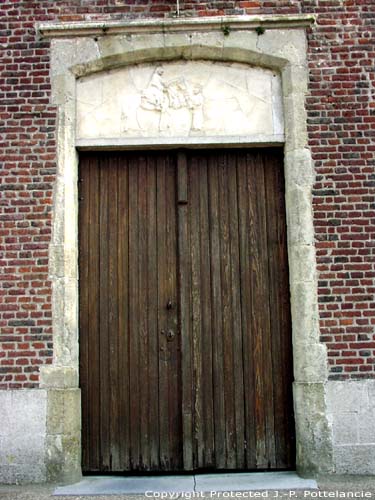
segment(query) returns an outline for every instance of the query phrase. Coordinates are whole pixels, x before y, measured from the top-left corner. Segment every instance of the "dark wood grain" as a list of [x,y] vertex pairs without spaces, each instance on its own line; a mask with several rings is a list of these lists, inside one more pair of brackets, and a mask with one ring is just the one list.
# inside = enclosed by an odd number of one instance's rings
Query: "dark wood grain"
[[[180,395],[181,387],[180,336],[178,330],[177,291],[177,226],[176,207],[177,203],[176,196],[176,164],[175,155],[165,154],[164,159],[166,166],[165,176],[166,188],[165,196],[166,200],[166,226],[165,230],[166,246],[165,262],[167,282],[166,294],[163,303],[163,307],[166,313],[167,343],[168,362],[167,366],[168,380],[168,426],[170,448],[169,449],[169,460],[166,461],[166,468],[173,470],[179,470],[182,466],[181,418],[181,402]],[[168,335],[173,335],[172,340]],[[168,303],[172,305],[169,309]]]
[[118,158],[114,158],[110,165],[108,173],[108,196],[111,196],[111,201],[108,205],[108,219],[110,222],[108,225],[108,366],[109,364],[108,379],[109,407],[107,413],[109,409],[109,470],[118,470],[120,466],[120,447],[118,446],[119,420],[117,416],[119,411],[118,403],[119,401],[119,386],[116,381],[120,379],[118,352],[119,348],[119,336],[112,333],[118,331],[118,294],[117,290],[118,282],[118,178],[117,174],[118,170]]
[[233,351],[233,313],[231,301],[230,244],[229,228],[230,224],[229,212],[228,187],[228,174],[227,155],[223,153],[218,156],[218,169],[217,173],[219,180],[219,223],[221,278],[222,312],[223,359],[224,381],[225,419],[226,468],[235,468],[235,426],[234,403]]
[[202,449],[202,461],[197,463],[197,467],[214,467],[214,452],[215,448],[214,437],[214,429],[215,421],[213,401],[213,389],[212,342],[213,336],[211,314],[212,307],[211,302],[210,250],[209,229],[209,211],[207,157],[206,155],[199,155],[197,174],[199,177],[198,187],[199,185],[200,227],[200,262],[201,276],[200,280],[201,296],[202,333],[201,346],[202,346],[201,369],[202,384],[204,385],[204,390],[202,394],[202,413],[203,443],[200,445]]
[[[119,408],[117,417],[119,421],[119,431],[116,437],[120,450],[120,461],[118,470],[127,470],[130,466],[130,377],[129,342],[129,297],[130,293],[128,284],[129,280],[129,171],[127,158],[122,155],[118,161],[118,263],[118,290],[117,288],[119,306],[118,327],[119,349],[118,353],[119,363],[119,378],[116,384],[119,391]],[[112,333],[116,336],[116,331]]]
[[138,296],[139,318],[139,362],[138,369],[139,375],[140,403],[140,464],[142,469],[149,470],[150,466],[150,454],[149,443],[150,439],[149,418],[149,408],[148,404],[150,396],[149,390],[150,386],[149,357],[148,296],[147,291],[149,287],[148,278],[148,230],[149,226],[147,172],[147,159],[144,155],[140,155],[138,165],[138,201],[137,208],[139,219],[138,252],[138,261],[139,265],[138,270],[139,285]]
[[109,287],[109,267],[108,265],[109,253],[108,241],[109,237],[109,224],[108,217],[109,201],[108,168],[108,159],[102,156],[99,166],[99,190],[101,202],[99,206],[99,264],[100,268],[99,281],[99,291],[100,295],[99,302],[99,327],[100,331],[99,340],[100,368],[100,374],[99,385],[102,396],[100,400],[100,441],[101,445],[100,454],[100,465],[102,470],[106,471],[110,470],[110,413],[108,409],[110,405],[109,368],[109,299],[110,292]]
[[136,468],[140,466],[140,437],[141,433],[140,410],[140,384],[144,381],[140,381],[139,373],[140,359],[139,353],[140,333],[140,312],[139,301],[140,287],[139,278],[140,264],[139,260],[140,256],[139,249],[139,216],[138,205],[139,175],[138,162],[136,158],[132,156],[129,159],[129,193],[129,267],[128,271],[129,277],[129,324],[128,328],[129,342],[129,379],[130,393],[129,393],[130,405],[130,468]]
[[82,390],[83,448],[83,471],[101,472],[224,469],[243,470],[293,468],[295,458],[292,389],[292,356],[282,155],[280,151],[234,150],[202,151],[102,153],[82,155],[80,166],[79,260],[80,282],[80,382]]
[[177,158],[177,191],[178,213],[178,274],[179,294],[178,298],[179,310],[179,331],[181,338],[181,371],[182,379],[181,383],[182,429],[183,453],[183,468],[186,470],[193,470],[193,376],[192,353],[191,330],[190,312],[191,308],[190,303],[191,278],[190,267],[190,241],[188,231],[188,198],[187,167],[186,154],[181,152]]
[[200,220],[199,185],[200,180],[199,173],[199,167],[196,156],[190,160],[189,167],[189,207],[188,211],[189,215],[190,243],[190,262],[191,284],[190,295],[191,307],[192,327],[190,333],[192,341],[193,385],[194,427],[194,466],[196,467],[203,462],[204,437],[203,436],[204,428],[203,413],[204,381],[202,377],[202,338],[204,334],[202,330],[202,314],[201,307],[202,303],[201,288],[201,284],[203,280],[207,280],[207,271],[201,268],[200,242],[201,238],[200,225]]
[[[275,430],[276,467],[293,465],[295,459],[294,452],[294,425],[292,395],[290,389],[293,379],[291,367],[292,354],[290,338],[285,333],[291,331],[291,320],[288,293],[282,294],[278,290],[289,289],[287,266],[280,267],[279,262],[287,262],[287,256],[284,183],[281,154],[268,155],[265,162],[266,196],[266,203],[268,227],[268,234],[269,270],[270,282],[274,285],[269,287],[271,313],[270,317],[272,334],[271,338],[272,344],[273,374],[278,374],[280,378],[273,377]],[[275,214],[280,214],[276,218]]]
[[[79,243],[79,248],[80,262],[88,262],[90,258],[90,232],[86,230],[86,225],[90,218],[90,167],[89,161],[86,161],[81,167],[80,177],[78,182],[80,206],[79,232],[80,236]],[[79,323],[82,330],[86,332],[90,330],[90,297],[89,274],[89,266],[80,266],[79,270],[80,276],[80,280],[83,285],[80,291]],[[91,385],[88,383],[90,378],[89,373],[90,362],[89,355],[89,337],[86,335],[80,339],[80,347],[81,351],[80,362],[80,373],[82,401],[90,401],[90,393]],[[90,460],[90,437],[89,426],[84,426],[82,434],[82,460],[84,464],[88,464]],[[82,409],[82,417],[83,421],[88,421],[90,417],[90,411],[86,404]]]
[[150,461],[150,470],[157,470],[159,466],[159,351],[158,312],[158,292],[157,244],[157,238],[156,179],[157,174],[156,169],[155,157],[148,155],[147,160],[147,181],[146,185],[147,193],[147,208],[148,212],[147,233],[148,284],[144,294],[147,298],[149,347],[148,355],[149,361],[149,387],[148,404]]
[[245,455],[245,464],[248,469],[256,468],[256,436],[255,413],[255,374],[254,351],[254,338],[252,326],[252,298],[251,275],[251,264],[250,243],[255,237],[253,223],[250,214],[247,169],[247,154],[238,155],[237,164],[237,177],[239,233],[240,284],[241,304],[242,339],[244,378],[244,415],[245,423],[244,427]]
[[213,391],[215,422],[215,466],[218,468],[226,468],[226,446],[225,401],[224,357],[223,342],[222,295],[221,270],[220,237],[220,224],[219,215],[220,211],[219,188],[219,181],[217,169],[217,162],[215,157],[211,156],[208,161],[209,216],[210,223],[209,234],[211,248],[210,257],[211,264],[210,266],[211,300],[212,307],[211,314],[212,318],[213,358]]
[[245,435],[244,429],[245,425],[244,414],[244,387],[243,382],[244,376],[243,363],[244,365],[242,338],[242,332],[241,315],[242,311],[240,289],[240,266],[239,243],[239,212],[237,194],[237,187],[238,183],[237,174],[237,155],[230,153],[227,157],[228,187],[228,209],[229,227],[231,288],[230,293],[231,298],[232,320],[232,340],[233,358],[232,365],[233,375],[234,419],[236,456],[235,457],[236,468],[243,468],[245,464],[245,456],[244,449]]
[[169,437],[169,396],[168,365],[170,357],[169,348],[166,334],[168,330],[167,324],[167,318],[165,306],[168,299],[167,280],[168,278],[166,264],[167,253],[166,228],[167,224],[166,189],[166,167],[164,158],[158,158],[157,175],[157,212],[158,216],[157,235],[158,265],[158,320],[160,352],[159,359],[159,388],[161,397],[159,401],[159,426],[160,460],[163,468],[167,468],[169,464],[169,450],[170,446]]

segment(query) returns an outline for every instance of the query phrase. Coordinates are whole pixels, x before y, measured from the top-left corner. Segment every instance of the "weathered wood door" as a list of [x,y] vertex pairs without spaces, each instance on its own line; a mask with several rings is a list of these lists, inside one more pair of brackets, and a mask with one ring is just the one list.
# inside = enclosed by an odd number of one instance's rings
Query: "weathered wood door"
[[208,469],[282,469],[294,466],[294,425],[292,405],[292,362],[282,158],[280,150],[215,151],[84,154],[80,163],[80,254],[80,369],[83,417],[83,470],[88,471],[169,471]]

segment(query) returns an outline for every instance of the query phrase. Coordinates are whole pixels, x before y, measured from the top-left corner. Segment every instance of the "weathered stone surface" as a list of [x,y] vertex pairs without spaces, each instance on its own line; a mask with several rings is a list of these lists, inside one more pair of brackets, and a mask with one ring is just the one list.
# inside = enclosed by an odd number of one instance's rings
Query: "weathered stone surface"
[[166,63],[141,65],[93,75],[80,79],[77,84],[77,135],[78,139],[129,137],[181,137],[198,136],[203,137],[238,136],[258,134],[268,136],[283,134],[282,102],[280,77],[277,73],[266,69],[254,68],[236,63],[223,63],[204,61],[185,61]]
[[375,446],[373,445],[360,445],[336,446],[334,454],[335,458],[336,474],[349,474],[372,475],[374,474],[375,466]]
[[53,434],[74,435],[79,434],[81,428],[79,415],[80,417],[80,390],[76,389],[57,389],[48,391],[47,418],[47,430],[48,434]]
[[69,67],[69,64],[75,61],[75,52],[76,44],[74,40],[67,38],[68,39],[58,40],[55,39],[51,41],[51,52],[55,55],[51,60],[50,65],[51,79],[54,80],[58,75],[62,75],[65,77]]
[[283,93],[285,97],[296,94],[304,94],[307,92],[308,84],[308,69],[307,64],[299,65],[292,64],[288,64],[282,69],[283,87]]
[[375,380],[359,380],[357,381],[328,381],[327,386],[327,403],[328,415],[332,423],[334,443],[334,460],[337,473],[362,474],[374,473],[375,467],[375,407],[375,402],[373,397],[375,389]]
[[316,473],[330,473],[334,472],[333,460],[332,437],[332,429],[329,421],[327,418],[325,385],[321,383],[314,384],[294,383],[295,418],[296,424],[296,442],[297,464],[297,471],[303,475],[310,475]]
[[46,480],[45,452],[46,420],[46,408],[47,394],[45,390],[39,389],[27,390],[0,391],[0,482],[7,483],[36,482],[42,482]]
[[73,75],[69,73],[68,75],[63,74],[54,76],[54,83],[52,87],[51,98],[52,103],[58,106],[71,99],[74,94],[74,90],[75,80]]
[[[342,413],[340,415],[332,414],[333,428],[333,440],[334,446],[341,445],[358,444],[359,440],[358,412],[354,411]],[[369,421],[367,420],[365,423],[367,429],[368,427]]]
[[330,381],[327,385],[327,392],[329,407],[328,406],[330,412],[339,414],[343,412],[349,412],[354,410],[360,412],[368,409],[370,404],[369,397],[369,386],[375,386],[375,381],[369,381],[365,380],[363,381]]
[[288,246],[289,269],[290,273],[290,282],[292,287],[295,283],[306,282],[315,283],[316,277],[316,265],[315,248],[310,245],[296,245],[292,244]]
[[313,344],[303,343],[298,343],[294,337],[294,373],[296,382],[305,383],[316,383],[320,382],[323,383],[327,378],[327,361],[326,346],[318,343]]
[[81,444],[79,435],[65,437],[61,435],[48,435],[46,439],[46,454],[47,452],[46,468],[47,480],[51,482],[59,482],[59,484],[64,484],[73,483],[79,481],[82,476],[80,466]]
[[291,288],[291,308],[293,331],[293,338],[295,343],[298,344],[305,342],[309,344],[317,344],[319,341],[319,319],[317,297],[315,290],[311,287],[311,283],[307,282],[294,284]]
[[41,386],[47,388],[78,388],[78,368],[76,367],[59,366],[55,364],[51,366],[48,365],[41,367],[40,373],[41,379]]
[[[354,420],[357,422],[358,436],[358,442],[362,444],[371,444],[375,445],[375,408],[369,408],[359,412],[355,415],[359,418]],[[375,470],[375,462],[374,464],[374,472]]]
[[288,241],[289,245],[293,245],[312,246],[314,243],[314,230],[312,222],[312,213],[311,204],[312,198],[310,189],[302,188],[298,186],[293,189],[286,185],[287,227]]
[[285,148],[286,153],[293,150],[301,150],[305,148],[308,142],[307,131],[307,127],[305,105],[305,97],[304,93],[293,93],[286,97],[284,95],[284,109],[285,135],[286,139]]
[[224,28],[228,26],[230,31],[226,34],[246,29],[251,32],[256,30],[260,25],[265,29],[278,30],[302,29],[310,26],[316,19],[316,14],[294,14],[232,15],[167,18],[162,19],[158,18],[130,19],[125,16],[122,20],[69,22],[63,23],[46,22],[37,23],[37,33],[42,38],[64,38],[87,37],[110,36],[115,35],[120,36],[124,34],[131,35],[145,34],[149,35],[185,32],[195,33],[218,32],[225,35]]
[[286,185],[292,189],[295,187],[306,188],[311,192],[311,187],[315,178],[315,174],[312,162],[310,149],[303,148],[305,149],[294,150],[286,152],[285,157],[285,162],[288,166],[285,172],[285,179]]
[[88,38],[74,39],[53,40],[51,43],[51,48],[56,57],[51,59],[51,76],[55,77],[59,75],[66,75],[69,71],[70,67],[74,64],[86,63],[91,60],[100,57],[100,53],[98,45],[91,37]]
[[266,54],[271,54],[272,56],[287,60],[290,63],[294,65],[302,65],[306,64],[306,38],[304,30],[286,30],[281,29],[277,31],[277,37],[272,30],[265,30],[264,35],[259,35],[256,46],[259,51]]
[[49,265],[49,273],[51,277],[56,278],[61,278],[65,277],[70,278],[78,278],[78,268],[77,264],[78,260],[77,249],[76,247],[71,247],[60,245],[50,245],[49,250],[50,254]]
[[59,365],[76,368],[78,361],[78,293],[77,280],[69,278],[62,278],[53,280],[53,322],[55,338],[54,347],[54,355],[55,363]]
[[47,418],[46,457],[46,473],[49,481],[72,482],[78,480],[81,475],[80,463],[81,457],[81,398],[79,389],[57,389],[48,391]]

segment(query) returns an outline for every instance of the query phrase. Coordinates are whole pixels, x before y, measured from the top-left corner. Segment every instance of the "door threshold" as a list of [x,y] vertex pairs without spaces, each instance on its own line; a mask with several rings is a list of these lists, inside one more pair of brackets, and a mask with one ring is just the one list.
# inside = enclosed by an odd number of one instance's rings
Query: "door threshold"
[[222,492],[277,491],[281,490],[286,491],[307,490],[318,489],[316,480],[302,478],[294,471],[283,471],[281,472],[249,472],[173,475],[137,476],[87,476],[77,483],[56,488],[54,492],[55,496],[130,495],[145,495],[149,498],[175,499],[179,495],[185,495],[190,498],[196,498],[203,497],[206,492],[208,498],[223,498]]

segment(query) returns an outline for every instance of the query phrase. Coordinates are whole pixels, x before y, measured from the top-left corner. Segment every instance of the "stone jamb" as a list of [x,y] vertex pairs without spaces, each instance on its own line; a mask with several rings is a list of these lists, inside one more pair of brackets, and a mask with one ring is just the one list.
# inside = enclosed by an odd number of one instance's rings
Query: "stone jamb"
[[[80,394],[78,383],[78,232],[77,228],[78,210],[77,183],[78,158],[75,131],[76,107],[76,79],[82,76],[127,65],[183,59],[188,60],[200,59],[245,63],[278,70],[282,79],[285,129],[285,167],[286,201],[294,366],[294,403],[296,423],[297,470],[301,473],[332,472],[332,431],[327,417],[326,398],[327,364],[326,347],[319,342],[316,265],[311,195],[314,173],[307,139],[305,97],[307,86],[306,39],[303,27],[288,29],[285,15],[283,28],[271,29],[260,35],[250,21],[246,30],[246,20],[240,16],[242,24],[239,31],[234,26],[227,37],[221,30],[210,31],[207,27],[216,21],[211,18],[205,29],[191,28],[191,20],[186,22],[189,31],[183,31],[183,20],[179,19],[174,32],[172,20],[166,33],[160,21],[149,21],[153,27],[152,34],[145,35],[142,21],[138,33],[135,22],[131,22],[132,34],[93,36],[89,23],[80,26],[81,33],[72,38],[71,24],[66,27],[65,38],[52,39],[51,48],[51,74],[53,103],[58,107],[57,152],[57,179],[54,192],[53,235],[50,250],[50,273],[53,289],[53,312],[54,354],[53,365],[41,369],[41,387],[48,389],[48,412],[57,412],[59,407],[65,423],[57,432],[52,419],[47,420],[47,445],[46,456],[49,479],[72,480],[81,474],[80,412],[66,412],[70,417],[65,419],[66,400],[78,409]],[[39,28],[41,33],[49,34],[45,25]],[[117,146],[130,147],[125,141]],[[65,25],[59,25],[59,37]],[[49,33],[54,34],[55,24]],[[220,25],[222,17],[215,22]]]

